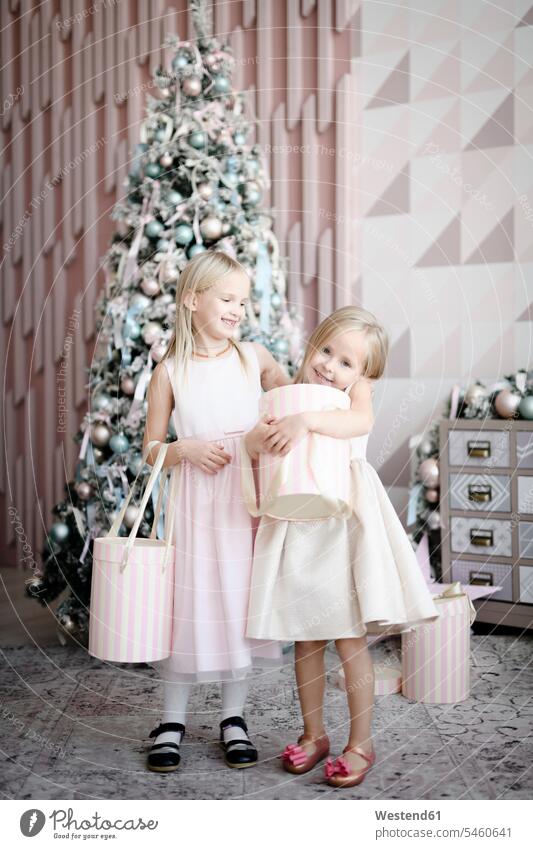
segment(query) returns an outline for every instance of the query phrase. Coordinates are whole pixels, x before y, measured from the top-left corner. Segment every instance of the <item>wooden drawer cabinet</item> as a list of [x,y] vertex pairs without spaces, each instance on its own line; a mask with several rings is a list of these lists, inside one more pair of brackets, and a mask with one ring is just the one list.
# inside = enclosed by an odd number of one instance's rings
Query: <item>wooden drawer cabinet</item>
[[503,588],[490,597],[475,602],[478,621],[527,628],[533,628],[533,422],[517,420],[477,419],[444,420],[440,425],[440,504],[442,560],[442,582],[459,581],[464,584],[498,585]]

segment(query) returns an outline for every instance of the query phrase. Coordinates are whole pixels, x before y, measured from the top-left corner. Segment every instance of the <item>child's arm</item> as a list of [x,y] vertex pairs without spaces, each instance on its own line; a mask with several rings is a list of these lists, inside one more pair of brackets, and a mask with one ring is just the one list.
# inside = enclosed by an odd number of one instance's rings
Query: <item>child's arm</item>
[[[143,444],[143,452],[150,441],[155,440],[161,443],[166,442],[169,420],[173,404],[173,393],[168,374],[163,362],[157,365],[152,374],[147,393],[147,413]],[[215,443],[191,438],[183,438],[170,443],[163,463],[164,467],[172,466],[186,459],[209,474],[215,474],[231,460],[231,456]],[[146,460],[150,465],[154,465],[157,455],[157,448],[152,448]]]
[[311,412],[303,414],[308,430],[337,438],[349,438],[364,435],[370,432],[374,423],[374,418],[372,402],[373,388],[373,381],[361,377],[354,385],[349,393],[352,407],[348,410],[340,410],[320,412]]
[[274,388],[290,384],[292,381],[272,355],[264,346],[256,342],[252,342],[257,354],[260,367],[261,377],[261,385],[264,391],[268,391]]
[[[158,363],[151,376],[147,393],[147,411],[145,429],[143,441],[143,452],[150,441],[155,440],[161,443],[166,442],[167,431],[173,403],[173,395],[167,371],[163,363]],[[172,466],[182,461],[183,455],[182,446],[178,440],[169,445],[164,462],[164,467]],[[152,448],[147,458],[147,462],[152,466],[155,462],[157,455],[157,448]]]
[[373,386],[372,381],[362,378],[350,389],[351,408],[347,410],[338,410],[319,412],[309,412],[286,416],[270,426],[271,433],[264,440],[265,447],[268,452],[284,455],[290,451],[303,438],[310,432],[314,432],[338,438],[351,438],[369,433],[373,427],[374,419],[372,403]]

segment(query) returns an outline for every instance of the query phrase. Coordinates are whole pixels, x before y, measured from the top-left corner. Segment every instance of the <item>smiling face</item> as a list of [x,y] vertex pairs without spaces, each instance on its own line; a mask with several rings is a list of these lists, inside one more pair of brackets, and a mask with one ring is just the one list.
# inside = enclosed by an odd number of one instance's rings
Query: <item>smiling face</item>
[[227,274],[206,290],[197,294],[187,293],[183,301],[193,312],[192,320],[195,337],[197,341],[206,344],[220,342],[234,336],[236,329],[244,317],[247,302],[249,298],[250,281],[247,275],[238,271],[234,271]]
[[364,364],[367,354],[367,341],[361,332],[354,330],[343,332],[326,341],[321,347],[312,353],[306,365],[304,377],[308,383],[325,385],[344,390],[362,374]]

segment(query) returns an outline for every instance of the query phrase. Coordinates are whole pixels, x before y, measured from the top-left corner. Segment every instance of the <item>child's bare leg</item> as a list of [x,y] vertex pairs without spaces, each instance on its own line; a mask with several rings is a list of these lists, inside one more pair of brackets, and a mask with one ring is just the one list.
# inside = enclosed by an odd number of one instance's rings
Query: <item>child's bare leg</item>
[[[325,676],[324,653],[327,641],[322,640],[304,641],[295,643],[295,670],[300,704],[304,725],[304,734],[314,738],[322,736],[325,732],[323,721],[323,705],[326,680]],[[313,750],[312,744],[308,746],[309,750]]]
[[[372,750],[371,723],[374,700],[374,672],[372,660],[368,649],[366,636],[358,638],[349,638],[336,640],[335,644],[343,666],[350,720],[349,746],[360,746],[368,755]],[[347,753],[343,756],[354,770],[361,769],[369,764],[356,753]]]

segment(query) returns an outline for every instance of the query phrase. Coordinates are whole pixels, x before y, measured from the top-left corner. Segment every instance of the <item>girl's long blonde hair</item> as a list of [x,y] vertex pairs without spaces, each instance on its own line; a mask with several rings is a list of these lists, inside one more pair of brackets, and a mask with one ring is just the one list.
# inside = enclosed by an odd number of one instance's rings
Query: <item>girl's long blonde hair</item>
[[[245,267],[223,251],[209,250],[197,255],[186,264],[180,274],[176,292],[176,318],[174,328],[168,348],[162,360],[173,357],[177,375],[184,377],[186,373],[188,364],[192,357],[194,350],[194,333],[192,321],[192,311],[185,307],[184,300],[186,293],[199,294],[206,291],[222,278],[232,272],[240,272],[248,276]],[[246,360],[239,344],[231,338],[230,343],[236,348],[243,366],[247,371]]]
[[311,335],[308,341],[302,362],[294,379],[295,384],[306,382],[304,377],[309,361],[314,353],[342,332],[351,331],[357,331],[363,333],[367,341],[367,354],[361,376],[372,379],[378,379],[383,375],[389,348],[389,340],[386,332],[372,313],[362,308],[350,305],[337,310],[321,322]]

